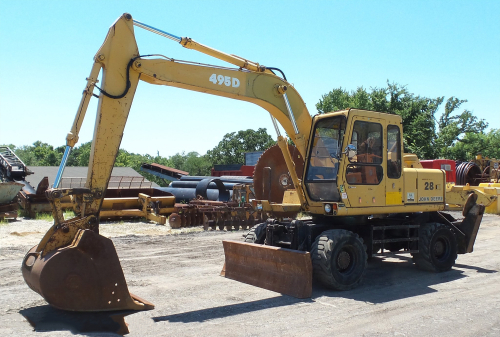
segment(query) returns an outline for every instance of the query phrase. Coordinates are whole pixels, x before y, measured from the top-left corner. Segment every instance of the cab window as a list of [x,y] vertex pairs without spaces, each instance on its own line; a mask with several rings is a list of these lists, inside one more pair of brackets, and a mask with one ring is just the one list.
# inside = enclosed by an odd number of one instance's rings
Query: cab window
[[346,172],[346,179],[348,184],[353,185],[359,184],[370,185],[378,185],[383,179],[383,170],[382,166],[383,158],[382,152],[383,146],[383,133],[382,124],[363,121],[355,121],[353,128],[353,133],[351,139],[351,144],[355,146],[356,150],[356,155],[350,159],[350,163],[347,167]]
[[387,174],[388,178],[394,178],[392,179],[400,178],[401,174],[401,143],[400,128],[396,125],[388,125],[387,130]]
[[316,123],[311,144],[305,178],[305,184],[311,200],[321,200],[336,201],[340,199],[336,183],[340,157],[342,152],[342,141],[345,129],[345,117],[339,116],[322,119]]

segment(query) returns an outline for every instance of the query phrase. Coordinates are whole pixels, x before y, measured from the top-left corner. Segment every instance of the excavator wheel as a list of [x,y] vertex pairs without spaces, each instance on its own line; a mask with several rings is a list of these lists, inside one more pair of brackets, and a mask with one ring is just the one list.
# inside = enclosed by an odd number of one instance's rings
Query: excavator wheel
[[153,304],[129,293],[125,278],[114,246],[111,240],[100,235],[90,230],[84,230],[80,229],[76,235],[72,243],[68,246],[54,250],[42,257],[41,252],[36,252],[37,246],[33,247],[26,255],[22,264],[22,275],[30,288],[41,295],[50,305],[59,309],[74,311],[101,311],[124,310],[150,310],[154,308]]
[[266,231],[267,223],[261,223],[252,227],[246,235],[244,241],[249,243],[264,244],[264,243],[266,236]]
[[356,234],[350,231],[338,229],[325,231],[316,238],[311,250],[311,255],[314,277],[326,287],[336,290],[348,290],[358,286],[361,282],[364,275],[367,263],[367,257],[366,248],[361,238]]
[[446,225],[438,223],[429,223],[421,226],[419,236],[419,253],[412,254],[415,265],[421,269],[433,272],[442,272],[450,270],[453,266],[457,257],[457,252],[458,250],[456,237],[452,230],[447,227]]

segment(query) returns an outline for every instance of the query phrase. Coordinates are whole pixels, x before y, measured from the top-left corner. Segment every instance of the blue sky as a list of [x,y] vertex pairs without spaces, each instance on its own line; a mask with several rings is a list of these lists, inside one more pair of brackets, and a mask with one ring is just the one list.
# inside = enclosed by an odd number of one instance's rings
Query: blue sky
[[[317,113],[315,105],[324,94],[337,87],[353,90],[360,86],[367,88],[385,86],[387,80],[408,86],[410,92],[426,97],[453,96],[469,101],[461,107],[487,120],[491,128],[500,128],[500,1],[207,1],[1,1],[0,39],[2,68],[0,79],[0,143],[29,145],[38,140],[57,146],[65,145],[65,137],[71,126],[96,52],[102,43],[111,24],[124,12],[131,13],[135,19],[178,36],[188,36],[199,42],[228,53],[238,55],[267,66],[279,67],[302,96],[311,114]],[[134,153],[170,156],[176,153],[195,151],[202,154],[216,146],[225,133],[264,127],[275,137],[269,114],[263,109],[252,104],[164,86],[153,86],[143,82],[138,87],[121,147]],[[176,43],[136,27],[135,32],[141,54],[159,53],[178,59],[221,65],[225,64],[197,52],[185,49]],[[80,136],[80,142],[91,141],[97,99],[92,99]]]

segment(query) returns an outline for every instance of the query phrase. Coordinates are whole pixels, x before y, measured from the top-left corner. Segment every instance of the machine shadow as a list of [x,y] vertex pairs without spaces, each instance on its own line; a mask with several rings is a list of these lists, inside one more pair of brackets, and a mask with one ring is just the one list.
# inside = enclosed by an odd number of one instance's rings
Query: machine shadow
[[[420,270],[414,265],[410,257],[398,256],[394,258],[373,258],[368,264],[364,283],[360,286],[348,291],[338,291],[330,290],[315,282],[311,299],[299,299],[285,295],[254,301],[228,305],[163,316],[152,317],[153,321],[157,323],[163,321],[184,323],[201,322],[209,320],[253,312],[266,309],[294,305],[301,303],[311,304],[321,297],[338,298],[346,298],[375,304],[379,304],[431,293],[439,291],[431,287],[439,284],[454,281],[466,277],[463,271],[456,269],[441,273],[433,273]],[[457,268],[473,269],[481,273],[494,273],[498,271],[475,267],[456,264]]]
[[201,322],[209,320],[231,316],[273,308],[292,305],[300,303],[313,303],[313,300],[309,299],[299,299],[288,296],[282,295],[280,296],[254,301],[209,308],[182,313],[157,317],[153,317],[153,321],[157,323],[165,321],[172,322],[190,323],[195,322]]
[[493,273],[497,271],[482,268],[457,264],[452,270],[440,273],[436,273],[420,270],[413,263],[411,257],[401,256],[394,256],[389,259],[380,257],[373,258],[369,261],[363,284],[352,290],[340,292],[328,289],[319,284],[314,283],[312,299],[324,296],[329,297],[349,298],[354,300],[367,302],[375,304],[384,303],[431,293],[439,291],[432,287],[440,284],[454,281],[466,277],[463,271],[455,268],[464,268],[476,270],[482,273]]
[[75,334],[82,334],[95,335],[95,333],[110,333],[122,336],[129,333],[128,326],[123,317],[138,312],[129,310],[125,311],[93,312],[73,312],[56,309],[48,305],[44,305],[21,310],[18,312],[25,317],[32,326],[36,332],[69,331]]
[[486,274],[492,273],[496,273],[499,271],[495,270],[491,270],[479,267],[467,265],[457,264],[455,266],[459,268],[474,270],[479,273],[488,273]]

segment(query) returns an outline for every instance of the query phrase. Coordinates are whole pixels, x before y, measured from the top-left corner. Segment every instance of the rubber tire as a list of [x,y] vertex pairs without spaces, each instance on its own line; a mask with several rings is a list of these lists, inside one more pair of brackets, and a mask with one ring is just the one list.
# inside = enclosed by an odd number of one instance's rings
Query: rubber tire
[[[325,231],[317,237],[313,244],[310,252],[312,261],[314,278],[327,287],[336,290],[349,290],[359,285],[362,281],[367,265],[367,257],[366,246],[363,244],[363,240],[356,234],[350,231],[339,229]],[[349,266],[342,272],[337,263],[339,255],[343,250],[349,254],[350,260]]]
[[254,243],[259,244],[264,244],[264,243],[266,236],[266,231],[267,223],[264,222],[253,226],[246,235],[245,238],[244,242]]
[[[457,241],[454,233],[450,228],[443,224],[439,223],[428,223],[420,227],[419,240],[419,253],[412,254],[413,260],[418,268],[433,272],[444,272],[450,270],[453,266],[457,257]],[[442,244],[443,252],[438,256],[432,253],[436,251],[436,244]]]

